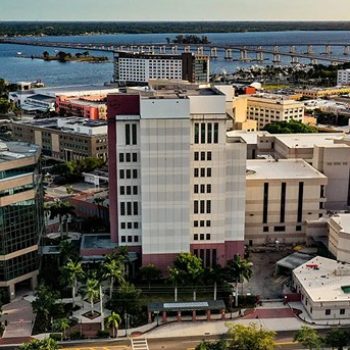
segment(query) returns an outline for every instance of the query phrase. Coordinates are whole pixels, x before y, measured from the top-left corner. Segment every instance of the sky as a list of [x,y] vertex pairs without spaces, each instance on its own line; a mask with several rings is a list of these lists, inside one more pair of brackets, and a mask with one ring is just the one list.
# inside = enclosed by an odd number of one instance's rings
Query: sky
[[171,20],[175,21],[198,20],[318,20],[350,20],[350,0],[0,0],[0,20],[28,20],[32,21],[39,20],[90,20],[113,21],[128,21],[133,20],[137,21],[158,20],[162,21]]

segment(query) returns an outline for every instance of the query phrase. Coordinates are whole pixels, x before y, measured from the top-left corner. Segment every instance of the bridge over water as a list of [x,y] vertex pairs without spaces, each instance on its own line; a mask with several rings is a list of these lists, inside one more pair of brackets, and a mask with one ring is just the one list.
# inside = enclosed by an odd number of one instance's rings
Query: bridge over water
[[[201,44],[197,45],[153,43],[133,44],[99,43],[59,42],[55,41],[27,40],[0,38],[0,44],[10,44],[36,46],[84,50],[92,50],[109,52],[128,51],[139,51],[152,53],[173,54],[184,52],[194,52],[200,54],[207,54],[213,59],[222,57],[227,60],[234,60],[234,54],[238,53],[237,60],[245,62],[253,61],[264,62],[266,55],[272,56],[272,62],[277,63],[281,63],[281,56],[286,56],[291,58],[291,64],[299,63],[299,59],[306,59],[315,65],[319,61],[325,61],[334,64],[338,64],[350,62],[350,43],[328,43],[324,44],[318,43],[306,43],[302,44],[284,43],[276,45],[253,45],[247,44],[243,45],[233,44]],[[338,55],[333,54],[333,49],[337,49]],[[321,52],[318,51],[321,47],[325,49]],[[313,51],[316,46],[318,48],[317,52]],[[338,51],[342,52],[341,57]]]

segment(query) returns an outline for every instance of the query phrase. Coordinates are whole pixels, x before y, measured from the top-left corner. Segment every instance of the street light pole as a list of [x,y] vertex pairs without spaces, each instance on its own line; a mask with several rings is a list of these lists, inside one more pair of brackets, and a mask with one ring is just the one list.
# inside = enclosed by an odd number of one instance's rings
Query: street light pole
[[104,321],[103,304],[103,295],[102,286],[101,283],[99,288],[100,298],[100,306],[101,322],[101,330],[104,331],[105,329],[104,325]]

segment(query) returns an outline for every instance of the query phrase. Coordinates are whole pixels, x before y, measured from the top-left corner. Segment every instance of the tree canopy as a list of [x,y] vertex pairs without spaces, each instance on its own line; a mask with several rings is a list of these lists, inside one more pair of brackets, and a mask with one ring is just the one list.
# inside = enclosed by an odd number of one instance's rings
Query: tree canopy
[[262,130],[267,131],[272,134],[279,134],[300,133],[316,133],[318,132],[317,128],[304,124],[302,122],[294,120],[289,120],[291,121],[276,121],[266,125]]

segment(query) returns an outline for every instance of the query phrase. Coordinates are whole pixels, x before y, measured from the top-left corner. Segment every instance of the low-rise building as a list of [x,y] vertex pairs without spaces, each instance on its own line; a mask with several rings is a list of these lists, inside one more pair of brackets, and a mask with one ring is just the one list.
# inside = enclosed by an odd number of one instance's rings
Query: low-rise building
[[350,213],[338,213],[330,218],[328,222],[329,231],[328,240],[328,249],[336,258],[339,261],[350,263]]
[[282,98],[284,97],[280,95],[264,94],[259,95],[249,96],[247,100],[247,119],[257,120],[257,130],[261,130],[263,128],[268,124],[278,121],[291,121],[289,120],[303,121],[304,111],[304,107],[303,103],[293,100]]
[[345,263],[323,257],[317,256],[297,268],[293,270],[293,286],[299,295],[300,293],[301,301],[310,318],[314,320],[328,320],[331,322],[335,322],[340,324],[341,320],[350,318],[350,264]]
[[12,136],[14,139],[36,144],[41,146],[43,155],[67,161],[79,159],[87,157],[95,157],[107,159],[107,123],[104,121],[98,121],[88,120],[77,117],[72,117],[68,118],[60,118],[40,119],[29,121],[12,121]]
[[340,85],[349,85],[350,83],[350,69],[342,69],[337,71],[337,84]]
[[329,96],[337,95],[346,94],[350,93],[350,87],[339,87],[335,86],[337,87],[325,88],[315,88],[301,89],[297,89],[296,88],[295,93],[300,94],[304,97],[310,98],[312,99],[316,99]]
[[40,94],[34,94],[36,95],[31,95],[26,97],[21,105],[22,110],[23,110],[29,113],[31,113],[53,111],[55,110],[55,98],[46,95]]
[[306,241],[305,232],[305,221],[319,218],[324,213],[325,193],[325,188],[328,178],[301,159],[264,160],[247,160],[246,183],[246,205],[245,238],[246,243],[253,245],[271,242],[290,243],[302,242]]

